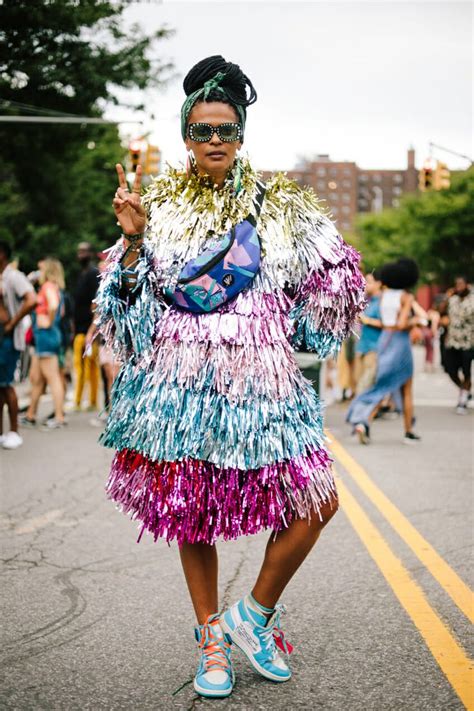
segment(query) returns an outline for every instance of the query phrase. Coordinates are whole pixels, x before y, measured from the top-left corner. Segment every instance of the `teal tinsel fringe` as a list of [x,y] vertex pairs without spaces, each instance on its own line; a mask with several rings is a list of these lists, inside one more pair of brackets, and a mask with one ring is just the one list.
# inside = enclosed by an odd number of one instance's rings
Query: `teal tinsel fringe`
[[282,461],[322,447],[324,439],[319,401],[310,383],[305,381],[293,397],[285,400],[270,400],[266,397],[253,397],[242,403],[230,403],[226,397],[213,391],[198,391],[182,388],[166,382],[153,386],[152,375],[127,363],[121,372],[114,387],[112,410],[104,433],[101,438],[102,444],[122,450],[126,448],[140,452],[154,461],[176,461],[188,457],[214,463],[220,467],[257,468],[273,462]]

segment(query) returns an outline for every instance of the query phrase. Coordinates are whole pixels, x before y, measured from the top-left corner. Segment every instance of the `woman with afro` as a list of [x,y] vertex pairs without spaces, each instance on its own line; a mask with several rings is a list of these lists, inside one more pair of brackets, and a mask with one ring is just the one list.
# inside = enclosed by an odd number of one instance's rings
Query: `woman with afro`
[[[344,242],[310,190],[304,190],[280,173],[264,184],[240,151],[246,131],[247,109],[258,98],[251,81],[238,66],[214,55],[194,65],[184,80],[185,99],[181,111],[181,133],[188,153],[187,168],[168,168],[141,197],[141,171],[139,167],[130,193],[121,165],[117,166],[119,185],[112,204],[123,235],[111,254],[97,297],[97,325],[123,361],[114,389],[112,406],[102,443],[117,450],[107,486],[108,495],[157,539],[176,540],[197,620],[195,634],[201,656],[193,685],[201,696],[227,697],[233,690],[232,647],[239,647],[257,673],[274,682],[285,682],[292,676],[285,654],[290,649],[279,627],[280,596],[337,509],[337,495],[329,457],[325,447],[320,404],[310,382],[304,379],[295,361],[294,350],[304,345],[324,358],[337,352],[364,305],[364,282],[358,269],[359,254]],[[272,531],[254,587],[226,611],[219,609],[217,538],[228,540],[266,530]],[[245,274],[247,285],[227,299],[227,290]],[[196,288],[182,276],[183,269],[204,281]],[[210,269],[226,271],[222,281],[208,276]]]
[[408,290],[414,287],[419,277],[419,271],[416,263],[412,259],[401,258],[395,262],[385,264],[381,269],[380,276],[383,288],[379,306],[383,331],[378,341],[376,382],[352,401],[347,414],[347,421],[353,425],[361,443],[366,444],[370,443],[370,425],[384,399],[391,394],[397,400],[401,394],[405,434],[403,439],[406,444],[415,443],[421,439],[413,430],[414,417],[412,380],[413,376],[413,359],[410,338],[410,329],[419,323],[425,323],[426,315]]

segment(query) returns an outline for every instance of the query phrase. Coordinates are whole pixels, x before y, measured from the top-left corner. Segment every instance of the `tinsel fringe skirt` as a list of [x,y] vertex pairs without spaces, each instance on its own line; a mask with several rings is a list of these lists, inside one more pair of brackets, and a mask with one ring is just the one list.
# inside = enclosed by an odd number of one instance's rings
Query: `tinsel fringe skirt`
[[139,539],[145,530],[150,532],[155,539],[176,540],[180,545],[185,542],[213,544],[218,537],[228,540],[270,529],[276,532],[286,527],[296,518],[322,517],[321,510],[324,505],[336,506],[337,496],[330,460],[324,449],[306,455],[252,470],[243,471],[236,468],[223,469],[204,461],[188,459],[178,462],[153,462],[142,454],[126,449],[115,455],[107,487],[108,496],[119,505],[120,509],[142,523]]

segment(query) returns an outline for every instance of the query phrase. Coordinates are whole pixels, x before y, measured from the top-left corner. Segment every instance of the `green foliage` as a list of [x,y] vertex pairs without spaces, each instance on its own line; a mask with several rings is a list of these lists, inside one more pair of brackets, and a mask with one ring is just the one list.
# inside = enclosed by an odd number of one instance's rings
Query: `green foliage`
[[367,214],[358,218],[356,232],[356,246],[362,253],[364,265],[369,271],[397,257],[406,256],[414,258],[419,263],[422,279],[426,283],[436,283],[447,286],[459,272],[466,272],[469,279],[474,277],[474,166],[468,170],[453,175],[450,189],[404,196],[398,209],[386,210],[379,214]]
[[[145,37],[138,26],[123,27],[122,13],[129,3],[124,0],[50,0],[46,2],[19,2],[15,0],[4,0],[0,5],[0,114],[68,114],[100,118],[107,103],[118,104],[117,90],[141,89],[162,85],[170,76],[171,65],[162,62],[151,54],[156,41],[169,36],[167,28]],[[11,240],[24,268],[30,270],[44,253],[53,254],[64,259],[67,275],[72,275],[76,242],[86,239],[99,247],[111,246],[118,234],[110,203],[116,186],[114,164],[123,160],[125,152],[120,142],[117,127],[110,125],[0,123],[3,174],[0,186],[0,238]],[[140,94],[134,102],[128,94],[125,105],[141,110]]]

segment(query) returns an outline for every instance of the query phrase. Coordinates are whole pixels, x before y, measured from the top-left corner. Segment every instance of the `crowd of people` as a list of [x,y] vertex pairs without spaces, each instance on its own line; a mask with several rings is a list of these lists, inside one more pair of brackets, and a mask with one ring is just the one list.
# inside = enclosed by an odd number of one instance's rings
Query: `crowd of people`
[[362,444],[370,443],[370,428],[373,421],[380,418],[403,415],[405,444],[414,444],[422,439],[414,431],[415,418],[413,408],[413,368],[412,345],[419,344],[425,348],[425,372],[433,372],[437,360],[459,390],[455,412],[465,416],[471,396],[471,367],[474,354],[474,294],[465,276],[458,276],[453,287],[435,297],[432,305],[426,312],[417,301],[411,292],[419,277],[417,264],[410,259],[400,259],[366,275],[367,306],[359,321],[359,332],[345,341],[337,363],[330,365],[325,384],[332,390],[335,384],[331,373],[337,373],[340,400],[349,402],[347,420]]
[[[93,321],[93,304],[106,254],[98,253],[99,265],[94,264],[94,251],[88,242],[78,244],[76,255],[81,269],[71,294],[66,287],[63,266],[59,260],[51,257],[38,261],[38,270],[25,276],[11,261],[12,251],[8,243],[0,242],[0,436],[0,446],[6,449],[15,449],[24,443],[18,427],[40,427],[44,430],[60,429],[66,425],[65,408],[66,396],[74,381],[72,410],[81,412],[86,387],[88,391],[87,409],[96,415],[90,423],[99,427],[107,416],[111,391],[119,366],[112,353],[101,341]],[[414,421],[412,388],[413,368],[411,345],[417,342],[425,347],[425,372],[433,372],[437,360],[459,390],[456,413],[466,415],[471,394],[471,366],[474,355],[474,293],[465,276],[458,276],[453,287],[436,296],[431,307],[425,312],[410,292],[418,279],[418,268],[412,260],[402,259],[366,274],[367,307],[359,319],[358,332],[346,340],[336,366],[342,400],[349,400],[348,421],[362,444],[370,443],[370,426],[375,419],[403,414],[405,443],[414,443],[421,439],[413,430]],[[26,374],[31,386],[29,404],[19,409],[14,383]],[[40,424],[37,416],[40,399],[48,390],[53,402],[53,410]],[[332,387],[331,369],[335,365],[330,363],[326,386]],[[103,409],[99,413],[99,390],[101,381]],[[5,431],[4,408],[8,410],[9,428]]]
[[[93,321],[93,304],[99,282],[100,267],[104,262],[105,254],[99,254],[99,266],[95,265],[95,254],[91,244],[83,242],[78,245],[77,256],[80,272],[71,290],[66,286],[63,265],[55,257],[46,257],[38,262],[36,270],[27,275],[20,271],[12,260],[12,249],[8,243],[0,241],[0,446],[6,449],[16,449],[24,443],[19,431],[21,427],[39,427],[44,431],[62,429],[66,424],[66,398],[70,391],[73,398],[70,410],[82,411],[86,389],[88,394],[87,410],[95,414],[92,424],[99,424],[106,415],[112,385],[117,369],[110,352],[100,344]],[[15,384],[26,377],[30,385],[28,403],[19,408]],[[39,422],[38,409],[42,397],[47,391],[53,402],[53,411]],[[102,376],[104,413],[99,412],[99,389]]]

